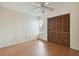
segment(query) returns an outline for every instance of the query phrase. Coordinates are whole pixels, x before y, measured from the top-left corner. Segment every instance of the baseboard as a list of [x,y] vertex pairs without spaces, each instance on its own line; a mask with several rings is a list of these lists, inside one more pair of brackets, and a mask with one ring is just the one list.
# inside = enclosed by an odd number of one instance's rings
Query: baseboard
[[79,48],[77,48],[69,47],[74,50],[79,51]]
[[40,37],[41,40],[47,41],[47,38],[45,37]]
[[31,38],[27,39],[27,37],[25,40],[21,40],[14,43],[7,44],[0,47],[1,48],[3,48],[15,45],[26,42],[31,41],[37,39],[35,38]]

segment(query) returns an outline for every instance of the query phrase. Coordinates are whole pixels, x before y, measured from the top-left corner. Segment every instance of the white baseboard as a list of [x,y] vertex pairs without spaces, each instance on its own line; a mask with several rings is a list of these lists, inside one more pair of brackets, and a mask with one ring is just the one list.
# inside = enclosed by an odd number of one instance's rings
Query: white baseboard
[[11,46],[22,43],[27,42],[32,40],[36,40],[36,38],[32,37],[34,38],[27,38],[29,39],[25,38],[25,39],[14,42],[12,42],[9,44],[4,45],[0,46],[0,48],[8,47]]
[[78,50],[79,52],[79,48],[74,47],[70,47],[71,49]]
[[40,39],[47,41],[47,37],[40,37]]

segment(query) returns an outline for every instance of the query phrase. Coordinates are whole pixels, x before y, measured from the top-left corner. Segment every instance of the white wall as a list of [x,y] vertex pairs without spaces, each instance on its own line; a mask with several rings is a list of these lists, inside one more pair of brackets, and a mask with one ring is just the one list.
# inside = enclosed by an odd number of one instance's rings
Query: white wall
[[4,8],[0,7],[0,48],[3,47],[9,46],[14,44],[26,41],[32,40],[36,38],[38,33],[38,22],[35,17],[34,17],[30,15],[25,14],[11,10]]
[[70,12],[71,14],[70,19],[71,17],[70,21],[71,25],[70,23],[70,46],[71,48],[79,50],[79,3],[76,3],[72,8]]
[[[64,14],[70,13],[70,46],[71,48],[79,50],[79,3],[69,3],[69,6],[66,7],[61,9],[55,10],[51,13],[50,12],[48,16],[51,17],[52,17]],[[42,33],[45,34],[40,37],[40,38],[46,40],[48,39],[46,39],[47,37],[48,36],[44,36],[47,35],[46,33]],[[46,24],[47,19],[45,19],[45,23],[44,24],[46,25],[43,30],[43,31],[47,31],[47,22]],[[43,38],[45,37],[45,39]]]

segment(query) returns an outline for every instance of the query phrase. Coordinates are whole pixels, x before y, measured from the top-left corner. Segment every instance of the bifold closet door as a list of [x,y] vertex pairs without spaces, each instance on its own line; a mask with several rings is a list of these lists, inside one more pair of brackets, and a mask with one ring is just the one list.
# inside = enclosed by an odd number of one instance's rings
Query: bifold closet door
[[64,14],[66,15],[62,15],[54,17],[48,18],[48,41],[54,42],[60,44],[64,45],[69,47],[70,45],[70,14]]
[[49,18],[48,21],[48,41],[53,41],[57,40],[57,37],[56,34],[57,36],[56,31],[56,24],[57,20],[56,22],[56,17],[52,17],[54,18]]
[[64,14],[62,20],[63,18],[63,37],[62,37],[64,45],[71,47],[70,46],[70,14],[66,14],[65,16]]
[[62,35],[62,29],[63,31],[62,27],[63,23],[62,18],[62,16],[57,16],[57,41],[56,42],[60,44],[63,42]]

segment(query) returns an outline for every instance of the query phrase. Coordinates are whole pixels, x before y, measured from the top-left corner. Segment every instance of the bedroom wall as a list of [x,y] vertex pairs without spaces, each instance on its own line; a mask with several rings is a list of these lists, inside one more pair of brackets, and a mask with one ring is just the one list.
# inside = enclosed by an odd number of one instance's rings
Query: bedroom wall
[[37,38],[37,35],[39,30],[38,29],[38,22],[36,18],[30,15],[21,13],[16,11],[15,11],[5,8],[0,7],[0,48],[8,46],[19,43],[27,41],[33,40]]
[[[59,15],[70,13],[70,48],[74,49],[79,50],[79,3],[72,3],[70,4],[69,2],[69,6],[66,7],[58,10],[55,10],[51,13],[49,13],[48,17],[53,17]],[[40,36],[41,39],[47,40],[47,34],[43,32],[43,35]],[[45,21],[44,25],[46,25],[43,30],[43,31],[47,31],[47,21],[46,23],[47,19],[44,19]]]

